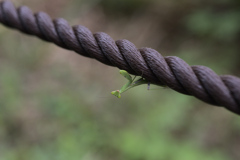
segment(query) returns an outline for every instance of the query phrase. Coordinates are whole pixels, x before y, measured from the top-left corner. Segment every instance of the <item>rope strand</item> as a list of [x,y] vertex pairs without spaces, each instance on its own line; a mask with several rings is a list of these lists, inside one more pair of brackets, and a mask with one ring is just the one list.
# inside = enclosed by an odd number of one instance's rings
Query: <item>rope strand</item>
[[33,13],[28,7],[22,6],[16,9],[10,1],[6,0],[0,3],[0,22],[6,26],[20,30],[24,33],[37,36],[43,40],[54,43],[63,48],[74,51],[85,57],[93,58],[107,65],[114,66],[127,71],[132,74],[144,77],[147,81],[161,86],[165,85],[180,93],[194,96],[207,103],[218,106],[223,106],[229,110],[237,114],[240,114],[240,80],[238,77],[227,75],[219,76],[213,71],[211,69],[204,66],[189,66],[186,62],[179,58],[174,56],[163,57],[160,53],[153,49],[145,48],[137,49],[134,44],[127,40],[120,40],[114,41],[110,36],[105,33],[99,32],[94,34],[86,27],[79,25],[70,27],[67,21],[61,18],[53,20],[44,12]]

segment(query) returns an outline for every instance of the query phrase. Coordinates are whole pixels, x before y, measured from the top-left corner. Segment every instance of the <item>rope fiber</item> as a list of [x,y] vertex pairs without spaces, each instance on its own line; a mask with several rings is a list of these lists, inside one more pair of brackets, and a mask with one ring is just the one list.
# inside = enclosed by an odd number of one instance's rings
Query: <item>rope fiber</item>
[[93,58],[107,65],[118,67],[120,69],[125,70],[134,75],[142,76],[151,83],[162,86],[165,85],[174,90],[183,94],[194,96],[207,103],[218,106],[223,106],[227,109],[239,115],[240,113],[240,78],[229,75],[223,75],[219,76],[209,68],[204,66],[189,66],[186,62],[179,58],[174,56],[163,57],[160,53],[153,49],[149,48],[145,48],[137,49],[134,44],[127,40],[119,40],[115,41],[108,35],[106,33],[100,32],[92,34],[90,30],[84,26],[78,25],[71,27],[66,20],[59,18],[53,20],[44,12],[33,13],[28,7],[24,6],[17,8],[16,9],[10,1],[6,0],[0,3],[0,22],[6,26],[17,29],[24,33],[37,36],[43,40],[54,43],[63,48],[74,51],[85,57]]

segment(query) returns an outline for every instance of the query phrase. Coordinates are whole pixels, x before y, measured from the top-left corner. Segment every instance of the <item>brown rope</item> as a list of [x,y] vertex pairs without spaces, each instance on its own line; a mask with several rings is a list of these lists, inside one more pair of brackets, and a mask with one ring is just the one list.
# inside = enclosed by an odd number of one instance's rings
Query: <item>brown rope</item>
[[114,66],[127,71],[132,74],[141,76],[150,82],[159,85],[165,85],[181,93],[194,96],[203,101],[213,105],[222,106],[235,113],[240,114],[240,79],[234,76],[227,75],[219,76],[209,68],[202,66],[190,66],[180,58],[173,56],[164,57],[155,50],[148,48],[137,49],[134,44],[127,40],[119,40],[115,42],[108,34],[100,32],[93,34],[91,32],[88,28],[80,25],[70,27],[67,21],[61,18],[53,20],[44,12],[40,12],[33,14],[31,10],[26,6],[22,6],[16,9],[10,1],[4,1],[0,3],[0,22],[9,27],[17,29],[27,34],[35,35],[46,41],[55,43],[57,45],[66,49],[72,50],[80,54],[80,55],[95,59],[107,65]]

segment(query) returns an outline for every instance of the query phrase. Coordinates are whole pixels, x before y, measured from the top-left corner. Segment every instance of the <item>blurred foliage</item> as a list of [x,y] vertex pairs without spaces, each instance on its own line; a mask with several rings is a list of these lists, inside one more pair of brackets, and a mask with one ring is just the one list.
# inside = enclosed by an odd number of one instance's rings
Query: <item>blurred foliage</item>
[[119,15],[119,14],[123,16],[125,15],[126,16],[130,14],[132,14],[138,10],[145,10],[143,9],[147,7],[145,6],[149,4],[149,1],[143,0],[113,0],[115,1],[109,0],[101,0],[99,4],[103,6],[104,10],[106,13],[110,13],[110,15]]
[[[201,102],[195,98],[177,93],[169,89],[151,85],[151,90],[147,91],[147,86],[140,86],[124,93],[122,98],[118,99],[110,94],[111,91],[119,88],[126,82],[119,74],[117,69],[99,63],[40,40],[0,26],[0,129],[0,159],[7,160],[66,160],[118,160],[122,159],[133,160],[201,160],[240,160],[240,122],[238,116],[221,107],[215,107]],[[193,1],[189,0],[174,1],[140,0],[73,0],[69,1],[63,0],[50,1],[14,0],[16,5],[26,4],[35,11],[43,10],[53,16],[66,18],[72,25],[79,24],[84,25],[94,32],[103,31],[117,39],[125,38],[131,41],[139,47],[144,47],[148,46],[161,52],[164,56],[173,55],[179,56],[191,65],[205,65],[211,68],[219,74],[232,74],[240,77],[240,56],[239,52],[240,32],[240,1],[236,0]]]

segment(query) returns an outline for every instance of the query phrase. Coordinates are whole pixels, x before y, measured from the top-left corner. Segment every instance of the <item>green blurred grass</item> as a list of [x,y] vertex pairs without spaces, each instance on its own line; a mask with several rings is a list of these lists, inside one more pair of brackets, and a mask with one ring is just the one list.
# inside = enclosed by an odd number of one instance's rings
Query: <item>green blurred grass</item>
[[[111,91],[119,88],[125,83],[125,79],[118,73],[118,69],[106,66],[94,60],[85,58],[70,51],[67,51],[33,37],[24,35],[0,25],[0,134],[0,159],[9,160],[29,160],[33,159],[40,160],[56,159],[83,160],[116,160],[120,159],[137,160],[156,160],[160,159],[183,160],[215,160],[239,159],[239,139],[240,125],[238,116],[220,107],[215,107],[204,103],[192,97],[179,94],[169,89],[152,86],[155,90],[147,90],[147,86],[141,86],[124,93],[122,98],[118,99],[110,94]],[[155,1],[149,1],[144,12],[140,13],[138,9],[142,9],[142,5],[134,1],[128,5],[127,0],[124,5],[129,12],[121,14],[122,5],[115,15],[113,9],[116,4],[105,1],[60,1],[46,5],[48,1],[42,1],[40,6],[28,0],[22,2],[37,10],[44,10],[54,17],[60,15],[69,20],[71,24],[82,24],[94,31],[104,31],[117,39],[124,38],[129,39],[139,47],[148,46],[164,52],[163,55],[176,55],[182,58],[188,63],[192,65],[196,64],[209,66],[220,75],[228,73],[239,75],[239,49],[238,45],[239,39],[233,36],[240,31],[235,27],[227,27],[231,25],[236,27],[235,20],[240,17],[237,13],[236,18],[228,19],[228,25],[220,25],[225,23],[225,18],[218,17],[213,25],[210,15],[199,5],[194,6],[197,10],[181,17],[181,22],[174,22],[177,14],[185,12],[178,8],[178,3],[166,3]],[[168,30],[172,25],[176,28],[186,27],[181,32],[176,29]],[[190,1],[182,2],[182,6],[188,8]],[[211,31],[218,26],[222,26],[215,32]],[[154,6],[160,7],[159,11],[154,10]],[[215,5],[207,4],[214,9]],[[170,18],[174,21],[164,21]],[[110,11],[111,16],[107,16]],[[225,30],[223,34],[220,30]]]

